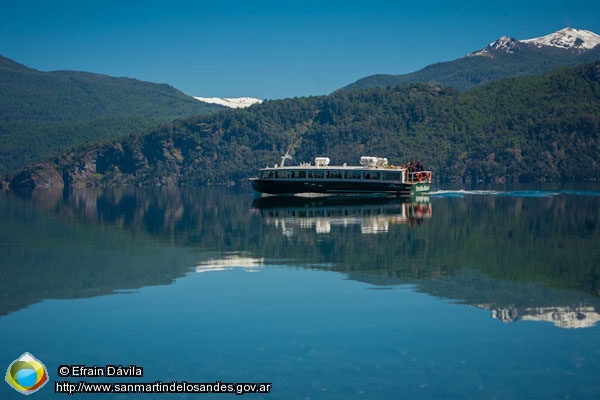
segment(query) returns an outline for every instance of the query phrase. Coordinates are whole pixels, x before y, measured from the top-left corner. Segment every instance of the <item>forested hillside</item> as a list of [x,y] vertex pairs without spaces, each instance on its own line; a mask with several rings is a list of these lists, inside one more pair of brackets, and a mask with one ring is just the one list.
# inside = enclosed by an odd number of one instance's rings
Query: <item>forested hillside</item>
[[397,165],[415,157],[434,171],[434,179],[440,181],[574,181],[597,180],[600,175],[600,62],[575,67],[562,68],[540,76],[502,80],[465,92],[429,84],[412,84],[390,88],[341,91],[328,96],[270,101],[246,109],[222,111],[216,114],[177,121],[145,135],[135,135],[97,148],[93,147],[64,154],[53,162],[24,172],[13,181],[13,186],[58,185],[178,185],[235,184],[256,173],[257,168],[278,163],[282,154],[293,144],[293,162],[312,161],[315,156],[328,155],[333,163],[357,163],[361,155],[384,156]]
[[165,84],[156,84],[128,78],[116,78],[97,74],[69,71],[42,72],[32,69],[0,56],[0,175],[16,170],[43,158],[55,155],[73,146],[124,136],[134,132],[142,132],[161,123],[184,117],[212,112],[223,107],[200,102]]

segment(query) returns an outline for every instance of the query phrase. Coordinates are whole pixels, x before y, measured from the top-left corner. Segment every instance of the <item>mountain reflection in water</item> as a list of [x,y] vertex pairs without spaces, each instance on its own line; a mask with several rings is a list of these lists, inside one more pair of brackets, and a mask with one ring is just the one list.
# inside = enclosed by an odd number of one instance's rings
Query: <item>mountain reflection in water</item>
[[90,297],[148,286],[169,284],[190,272],[212,272],[239,268],[253,273],[269,266],[288,266],[328,270],[377,287],[412,285],[415,289],[438,297],[489,310],[490,316],[504,322],[532,320],[547,321],[564,328],[589,327],[598,323],[600,308],[600,210],[597,192],[551,192],[541,196],[486,192],[471,194],[459,191],[445,191],[411,203],[390,199],[252,199],[252,193],[222,188],[189,190],[85,189],[66,192],[37,191],[24,197],[6,191],[0,195],[1,238],[0,263],[4,276],[0,283],[0,316],[46,299]]

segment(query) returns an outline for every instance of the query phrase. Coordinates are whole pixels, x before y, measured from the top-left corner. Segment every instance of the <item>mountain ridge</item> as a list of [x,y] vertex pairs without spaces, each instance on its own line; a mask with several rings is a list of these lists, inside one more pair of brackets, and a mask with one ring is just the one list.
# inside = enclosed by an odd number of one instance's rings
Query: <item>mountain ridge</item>
[[501,37],[484,48],[475,52],[470,53],[465,57],[482,56],[492,57],[496,51],[503,51],[510,54],[514,54],[520,44],[532,45],[540,49],[546,47],[554,48],[571,51],[582,52],[593,49],[600,44],[600,36],[591,31],[575,29],[569,27],[541,37],[521,40],[506,36]]
[[[427,82],[455,87],[463,91],[499,79],[540,74],[561,66],[573,66],[595,61],[600,59],[600,36],[592,32],[570,28],[565,28],[556,32],[539,38],[519,40],[507,36],[503,36],[482,49],[475,51],[455,60],[432,64],[417,71],[406,74],[395,75],[389,74],[376,74],[362,78],[338,90],[366,89],[370,88],[391,86],[414,82]],[[565,43],[572,43],[572,47],[568,48],[563,47]],[[589,49],[585,47],[590,45],[599,42]]]
[[0,55],[0,135],[4,144],[0,150],[0,175],[17,170],[41,159],[54,156],[69,147],[119,137],[152,128],[159,124],[188,116],[221,110],[221,106],[201,102],[166,84],[158,84],[130,78],[117,78],[95,73],[74,71],[38,71]]

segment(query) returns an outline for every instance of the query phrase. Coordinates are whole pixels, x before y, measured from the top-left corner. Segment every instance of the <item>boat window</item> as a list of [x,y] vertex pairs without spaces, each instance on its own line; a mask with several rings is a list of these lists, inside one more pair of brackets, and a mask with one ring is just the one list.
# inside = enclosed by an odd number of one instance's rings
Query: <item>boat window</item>
[[292,171],[292,178],[306,178],[306,171]]
[[401,181],[402,179],[402,171],[396,171],[390,172],[392,171],[388,172],[383,172],[382,175],[382,179],[385,180],[390,180]]
[[323,179],[324,176],[325,178],[325,171],[308,171],[308,177],[311,178]]
[[380,178],[380,172],[378,171],[365,171],[364,174],[364,179],[375,180],[379,180]]
[[333,170],[329,170],[331,171],[327,171],[327,175],[326,175],[328,179],[341,179],[342,177],[342,173],[341,171]]
[[266,178],[273,178],[273,171],[262,171],[261,176],[261,178],[265,179]]
[[281,170],[283,171],[276,171],[276,178],[289,178],[290,174],[290,171],[286,170]]
[[346,171],[345,174],[345,179],[356,179],[360,180],[361,178],[361,172],[359,171]]

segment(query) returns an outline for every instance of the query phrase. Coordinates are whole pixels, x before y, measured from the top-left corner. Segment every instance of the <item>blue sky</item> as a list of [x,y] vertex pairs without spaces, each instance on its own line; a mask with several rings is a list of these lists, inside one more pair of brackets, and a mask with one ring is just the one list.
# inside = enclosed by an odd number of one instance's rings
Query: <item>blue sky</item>
[[394,1],[282,0],[226,1],[82,0],[70,1],[0,0],[0,54],[32,68],[44,71],[59,70],[78,70],[169,84],[192,96],[215,97],[254,97],[272,99],[326,94],[366,76],[377,73],[400,74],[412,72],[436,62],[453,60],[483,47],[503,35],[524,39],[546,35],[568,26],[600,33],[600,1],[505,1],[495,2],[473,1]]

